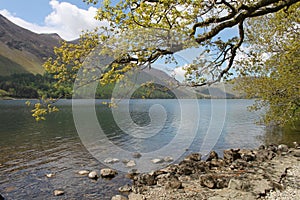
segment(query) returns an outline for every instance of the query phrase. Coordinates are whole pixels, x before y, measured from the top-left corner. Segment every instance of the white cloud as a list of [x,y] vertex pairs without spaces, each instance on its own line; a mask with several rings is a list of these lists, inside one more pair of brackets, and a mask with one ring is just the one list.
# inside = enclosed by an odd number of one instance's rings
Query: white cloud
[[179,81],[179,82],[183,82],[185,79],[185,74],[186,72],[185,67],[187,67],[187,65],[186,65],[179,67],[175,68],[172,75],[176,78],[175,79]]
[[68,40],[73,40],[78,38],[82,31],[87,30],[91,30],[98,26],[107,24],[105,22],[101,22],[94,19],[95,13],[96,15],[97,8],[91,7],[87,10],[81,9],[74,5],[70,3],[64,2],[59,2],[56,0],[51,0],[49,3],[53,11],[49,15],[45,17],[45,24],[46,25],[42,26],[28,22],[18,17],[6,10],[0,10],[0,13],[14,23],[22,27],[30,30],[37,33],[58,33],[63,39]]

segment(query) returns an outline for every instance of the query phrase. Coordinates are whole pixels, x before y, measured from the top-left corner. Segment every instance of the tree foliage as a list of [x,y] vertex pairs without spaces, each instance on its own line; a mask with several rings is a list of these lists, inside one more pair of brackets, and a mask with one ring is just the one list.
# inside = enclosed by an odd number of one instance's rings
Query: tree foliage
[[299,77],[300,71],[300,22],[299,15],[300,17],[299,2],[288,9],[280,11],[274,14],[264,16],[259,19],[254,19],[248,22],[249,31],[247,33],[248,42],[251,48],[251,52],[241,63],[243,76],[246,68],[248,77],[241,80],[239,87],[248,93],[249,97],[259,97],[258,101],[251,108],[255,110],[266,107],[267,111],[264,119],[266,123],[278,124],[282,125],[300,120],[300,81]]
[[[94,70],[98,70],[102,72],[100,77],[95,77],[94,81],[99,81],[102,85],[115,83],[123,79],[125,74],[129,71],[149,67],[160,58],[165,58],[167,63],[174,61],[174,53],[193,47],[199,52],[199,56],[187,69],[187,84],[193,87],[214,84],[232,73],[232,68],[238,64],[235,59],[245,40],[246,31],[245,26],[246,22],[251,19],[259,19],[269,14],[276,13],[282,10],[289,10],[290,6],[296,4],[300,0],[259,0],[255,1],[249,0],[129,0],[121,0],[117,3],[112,3],[108,0],[102,0],[99,9],[95,18],[106,23],[103,27],[96,30],[82,35],[79,43],[65,43],[60,47],[55,49],[56,57],[48,60],[44,65],[47,72],[53,75],[57,82],[57,88],[73,81],[87,56],[101,46],[99,54],[113,58],[110,64],[104,67],[94,66]],[[224,37],[221,34],[228,29],[232,30],[233,35]],[[98,1],[88,0],[86,2],[98,5]],[[255,32],[259,35],[260,29]]]

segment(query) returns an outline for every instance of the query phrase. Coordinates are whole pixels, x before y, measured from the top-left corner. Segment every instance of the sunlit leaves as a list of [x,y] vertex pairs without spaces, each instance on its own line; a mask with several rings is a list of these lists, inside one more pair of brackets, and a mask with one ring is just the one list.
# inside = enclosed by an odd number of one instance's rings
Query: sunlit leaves
[[298,3],[287,10],[279,12],[275,14],[263,17],[264,20],[255,20],[249,21],[249,33],[248,37],[249,41],[252,46],[252,51],[247,59],[240,63],[243,70],[241,74],[251,76],[242,79],[240,88],[247,92],[250,97],[257,97],[260,99],[250,108],[255,110],[267,107],[267,111],[264,120],[268,124],[277,124],[282,125],[300,120],[300,81],[299,77],[300,71],[300,36],[299,32],[294,30],[299,29],[299,18],[300,12]]

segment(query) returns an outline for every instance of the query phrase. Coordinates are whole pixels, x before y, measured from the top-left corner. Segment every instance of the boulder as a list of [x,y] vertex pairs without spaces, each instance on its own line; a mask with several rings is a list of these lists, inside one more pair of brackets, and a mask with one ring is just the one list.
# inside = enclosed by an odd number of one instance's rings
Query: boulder
[[105,178],[111,178],[116,177],[114,176],[118,174],[117,171],[109,168],[103,168],[105,169],[101,169],[100,172],[101,176]]

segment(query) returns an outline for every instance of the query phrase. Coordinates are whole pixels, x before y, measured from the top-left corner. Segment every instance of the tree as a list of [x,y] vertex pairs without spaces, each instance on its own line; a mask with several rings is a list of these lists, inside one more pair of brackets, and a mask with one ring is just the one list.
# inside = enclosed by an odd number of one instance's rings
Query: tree
[[[78,71],[87,56],[98,47],[102,46],[100,54],[110,56],[114,59],[104,68],[99,69],[103,74],[99,77],[95,77],[94,81],[99,81],[103,85],[120,81],[126,72],[150,66],[159,58],[165,58],[167,62],[175,60],[173,56],[176,52],[193,47],[199,50],[199,58],[187,68],[188,85],[194,87],[213,84],[230,75],[233,67],[236,63],[235,59],[245,39],[245,24],[249,19],[261,17],[284,9],[288,10],[290,6],[296,4],[300,0],[260,0],[256,1],[248,0],[159,0],[123,0],[116,4],[112,4],[109,0],[104,0],[97,13],[96,19],[106,22],[106,25],[94,31],[83,34],[78,44],[64,42],[61,47],[55,49],[56,58],[48,60],[44,65],[47,72],[53,75],[57,82],[57,87],[74,80]],[[221,37],[222,32],[228,29],[232,29],[236,34],[228,38]],[[98,4],[93,0],[85,0],[89,3]]]
[[241,80],[239,87],[246,91],[249,97],[259,97],[255,104],[250,108],[256,110],[266,107],[267,111],[264,117],[264,121],[269,124],[283,125],[299,121],[300,117],[300,82],[299,78],[300,70],[300,36],[299,27],[300,21],[299,17],[300,13],[299,6],[299,2],[288,9],[280,11],[274,14],[264,16],[259,19],[253,19],[248,22],[249,31],[247,31],[247,41],[251,48],[251,53],[244,57],[241,63],[241,74],[249,76]]

